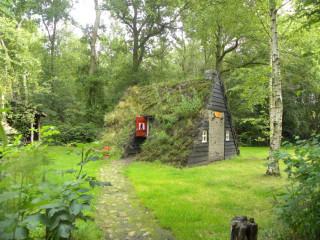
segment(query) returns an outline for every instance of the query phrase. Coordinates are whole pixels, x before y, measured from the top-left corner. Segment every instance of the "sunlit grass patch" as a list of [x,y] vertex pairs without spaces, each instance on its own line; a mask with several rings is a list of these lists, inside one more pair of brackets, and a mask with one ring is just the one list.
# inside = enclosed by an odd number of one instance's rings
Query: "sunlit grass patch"
[[267,162],[268,148],[241,148],[241,156],[226,160],[195,168],[187,168],[179,169],[155,163],[138,162],[133,164],[127,169],[126,174],[132,181],[138,195],[146,206],[154,211],[154,215],[158,218],[163,227],[171,228],[179,239],[228,239],[230,235],[230,221],[235,216],[245,215],[249,217],[254,217],[259,226],[260,232],[260,239],[268,239],[267,235],[275,228],[274,220],[273,195],[281,191],[286,178],[275,178],[265,176],[266,168],[263,164]]
[[[46,149],[48,156],[53,162],[50,169],[59,170],[75,169],[77,172],[73,174],[66,174],[63,176],[60,174],[55,174],[53,170],[48,174],[48,179],[54,183],[61,184],[68,179],[75,178],[81,167],[77,164],[80,162],[80,156],[72,153],[66,154],[73,150],[78,150],[80,149],[69,147],[50,147]],[[77,221],[76,225],[79,229],[73,232],[72,239],[83,239],[90,240],[105,239],[105,233],[100,230],[98,225],[94,222],[86,221],[88,222],[81,221]],[[87,176],[97,177],[99,180],[99,172],[102,166],[111,161],[107,160],[96,161],[87,163],[84,167],[83,172],[87,174]],[[94,197],[92,202],[93,210],[95,205],[101,191],[99,187],[95,187],[94,189],[90,189],[89,184],[86,187],[91,190],[87,193]],[[90,217],[94,219],[97,213],[93,211],[94,212],[86,212]]]

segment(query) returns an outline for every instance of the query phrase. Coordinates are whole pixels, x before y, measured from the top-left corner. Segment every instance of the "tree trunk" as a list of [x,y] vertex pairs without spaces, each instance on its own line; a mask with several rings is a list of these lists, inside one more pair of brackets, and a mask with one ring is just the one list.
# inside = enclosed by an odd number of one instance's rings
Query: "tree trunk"
[[40,143],[41,139],[41,118],[40,116],[37,122],[38,136],[38,140]]
[[34,130],[33,129],[34,125],[32,121],[30,127],[31,127],[30,140],[31,145],[34,141]]
[[90,59],[91,57],[91,65],[89,73],[89,75],[93,75],[96,70],[97,66],[97,60],[96,49],[96,45],[98,34],[99,24],[100,26],[101,9],[100,11],[98,0],[94,0],[95,5],[95,9],[96,15],[95,22],[93,28],[91,41],[90,45],[91,53]]
[[27,76],[26,72],[24,72],[23,77],[23,82],[24,94],[24,98],[26,105],[28,102],[28,91],[27,80]]
[[[4,109],[5,107],[5,95],[3,94],[1,94],[1,109]],[[5,122],[6,122],[6,116],[5,112],[2,112],[2,116],[0,117],[2,117],[2,121]]]
[[[137,73],[139,70],[140,65],[139,58],[140,60],[139,53],[139,32],[137,27],[137,23],[138,11],[137,7],[134,3],[133,6],[134,12],[132,25],[133,27],[132,32],[133,30],[133,73]],[[141,52],[140,55],[142,54]],[[135,78],[134,81],[136,80]]]
[[222,39],[222,31],[220,26],[218,26],[218,29],[216,35],[216,68],[215,70],[219,73],[220,73],[222,65],[222,58],[221,60],[223,50]]
[[54,22],[54,24],[53,35],[52,35],[50,43],[51,43],[50,52],[50,67],[51,73],[50,73],[52,78],[54,78],[55,74],[55,51],[56,35],[56,22]]
[[258,238],[258,225],[255,223],[253,218],[249,218],[249,222],[246,216],[238,216],[234,218],[233,218],[231,222],[231,235],[230,240],[257,240]]
[[139,69],[138,58],[139,60],[138,47],[138,38],[136,37],[134,37],[133,55],[133,73],[137,73]]
[[283,109],[282,94],[281,85],[280,64],[280,60],[278,44],[277,19],[277,12],[275,0],[269,0],[270,5],[271,33],[272,72],[273,72],[271,81],[270,104],[270,127],[271,133],[270,137],[269,160],[269,166],[266,173],[268,175],[280,176],[280,173],[278,159],[273,155],[280,150],[281,145],[282,131],[282,121]]
[[[5,96],[8,83],[9,85],[8,76],[8,72],[10,60],[10,57],[8,53],[8,49],[7,49],[5,44],[2,38],[1,39],[1,43],[4,49],[6,58],[5,65],[5,82],[3,87],[3,91],[1,95],[1,106],[3,110],[5,107]],[[4,112],[2,112],[2,121],[5,122],[6,122],[6,113]]]

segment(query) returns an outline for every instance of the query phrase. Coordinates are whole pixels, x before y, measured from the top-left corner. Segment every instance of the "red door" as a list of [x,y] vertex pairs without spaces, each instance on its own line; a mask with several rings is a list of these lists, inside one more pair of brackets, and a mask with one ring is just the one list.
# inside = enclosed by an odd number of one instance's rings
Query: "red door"
[[147,135],[147,119],[144,117],[136,117],[136,136],[139,137],[146,137]]

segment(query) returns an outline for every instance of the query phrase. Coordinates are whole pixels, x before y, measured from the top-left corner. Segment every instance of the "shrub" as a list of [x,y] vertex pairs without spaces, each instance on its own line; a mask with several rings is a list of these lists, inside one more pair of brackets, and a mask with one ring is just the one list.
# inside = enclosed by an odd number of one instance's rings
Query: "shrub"
[[159,143],[162,144],[164,144],[168,142],[170,137],[169,137],[165,131],[161,131],[158,135],[157,133],[157,138]]
[[288,173],[289,184],[287,186],[287,192],[278,198],[279,202],[277,208],[277,212],[281,221],[283,221],[286,226],[290,228],[290,237],[294,239],[304,239],[313,240],[320,239],[320,141],[319,143],[320,133],[308,141],[302,140],[297,141],[297,146],[288,145],[288,147],[293,147],[295,151],[295,155],[280,153],[280,157],[283,158],[287,167],[285,171]]
[[[21,135],[13,143],[4,147],[0,154],[0,239],[31,239],[35,232],[47,239],[70,239],[72,231],[77,229],[75,222],[76,219],[87,220],[91,219],[84,215],[84,211],[90,210],[90,203],[93,197],[88,194],[89,190],[86,184],[93,188],[96,186],[106,186],[111,184],[108,182],[98,182],[96,178],[83,174],[83,168],[88,162],[101,160],[101,152],[92,148],[98,143],[86,144],[77,144],[77,150],[71,151],[79,156],[79,160],[80,170],[69,169],[67,170],[58,170],[53,173],[63,175],[67,174],[71,176],[60,183],[48,180],[47,175],[52,169],[48,167],[52,162],[44,150],[46,146],[41,144],[44,142],[37,142],[31,145],[23,146],[20,141]],[[43,138],[54,136],[54,128],[48,127],[44,133]],[[4,139],[3,130],[0,126],[0,137]]]
[[96,140],[99,133],[100,129],[93,124],[91,123],[84,123],[86,124],[82,124],[75,126],[68,125],[60,126],[57,129],[59,130],[60,134],[53,137],[54,140],[56,144],[64,144],[76,142],[81,143],[87,143],[95,141]]
[[189,100],[189,99],[184,100],[174,109],[174,113],[178,116],[182,117],[183,118],[194,117],[195,113],[196,115],[197,113],[202,106],[201,99],[197,96],[195,94],[194,98]]

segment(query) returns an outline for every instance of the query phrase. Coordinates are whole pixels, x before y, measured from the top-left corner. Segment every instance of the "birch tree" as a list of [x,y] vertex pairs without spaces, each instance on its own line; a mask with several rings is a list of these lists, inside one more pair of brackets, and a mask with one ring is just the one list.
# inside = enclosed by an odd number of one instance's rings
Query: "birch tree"
[[272,69],[272,76],[270,79],[269,88],[270,86],[270,136],[269,159],[269,165],[266,174],[269,175],[279,176],[280,174],[279,165],[278,161],[274,155],[279,151],[281,146],[282,130],[283,103],[282,94],[280,67],[279,43],[278,34],[278,26],[277,21],[278,9],[275,0],[269,0],[270,10],[270,62]]

